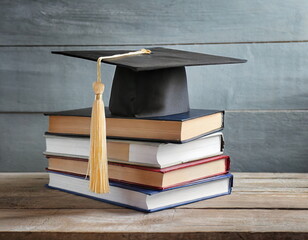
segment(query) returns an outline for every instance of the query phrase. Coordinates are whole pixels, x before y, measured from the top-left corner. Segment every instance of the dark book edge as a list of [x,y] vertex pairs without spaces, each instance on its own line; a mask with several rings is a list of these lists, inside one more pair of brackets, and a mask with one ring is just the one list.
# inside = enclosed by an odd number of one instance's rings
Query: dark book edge
[[224,139],[224,135],[222,135],[224,134],[220,135],[221,141],[221,147],[220,151],[223,152],[224,152],[225,143]]
[[[218,110],[196,109],[190,109],[190,111],[182,113],[164,116],[156,117],[137,118],[131,117],[127,117],[112,115],[108,107],[105,107],[105,110],[106,118],[128,119],[152,120],[163,121],[181,121],[181,122],[190,120],[202,117],[211,115],[217,113],[222,113],[224,120],[224,111],[222,110]],[[85,117],[90,117],[91,115],[91,108],[84,108],[80,109],[77,109],[64,111],[54,112],[47,112],[43,114],[46,116],[64,116]]]
[[[132,138],[113,136],[107,136],[107,139],[121,140],[136,141],[156,142],[163,143],[173,143],[180,144],[189,142],[200,138],[214,133],[219,132],[223,130],[223,127],[212,131],[199,135],[189,139],[183,140],[177,140],[159,139],[155,139],[137,138]],[[63,136],[72,137],[76,137],[89,138],[89,135],[76,134],[72,134],[58,133],[45,132],[44,134],[46,135]]]

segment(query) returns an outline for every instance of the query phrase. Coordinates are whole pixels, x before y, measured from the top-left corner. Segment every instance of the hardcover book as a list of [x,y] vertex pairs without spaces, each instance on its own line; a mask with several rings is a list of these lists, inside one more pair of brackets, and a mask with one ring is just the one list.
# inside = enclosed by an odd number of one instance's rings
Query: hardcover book
[[[229,156],[222,155],[205,159],[198,160],[170,167],[159,169],[126,164],[112,163],[108,163],[108,174],[110,180],[124,182],[128,183],[156,189],[165,189],[185,184],[189,182],[213,176],[228,173],[230,166],[230,161]],[[52,170],[57,171],[76,174],[83,176],[87,176],[88,160],[86,159],[77,159],[64,157],[48,156],[48,170]]]
[[[108,139],[107,144],[108,161],[115,162],[140,165],[161,168],[167,167],[199,159],[220,155],[223,153],[224,142],[222,133],[218,132],[183,144],[167,143],[151,142],[131,141]],[[45,135],[46,141],[46,150],[45,154],[50,156],[54,155],[59,156],[88,159],[90,150],[90,141],[89,137],[77,137],[49,135]]]
[[198,201],[216,197],[229,194],[231,193],[233,176],[229,174],[222,175],[193,182],[184,186],[179,187],[166,190],[151,190],[138,187],[131,185],[120,183],[110,182],[110,193],[106,194],[97,194],[89,191],[88,187],[89,181],[85,178],[49,171],[49,182],[48,187],[91,198],[113,204],[145,212],[153,212],[186,204]]
[[[149,141],[173,142],[180,143],[187,142],[220,130],[223,128],[224,111],[214,110],[190,109],[190,111],[183,113],[166,116],[139,118],[113,116],[106,107],[106,124],[107,138],[120,139],[146,140]],[[91,108],[81,109],[50,113],[46,113],[49,117],[49,126],[48,133],[56,135],[75,135],[88,136],[90,133],[90,124]]]

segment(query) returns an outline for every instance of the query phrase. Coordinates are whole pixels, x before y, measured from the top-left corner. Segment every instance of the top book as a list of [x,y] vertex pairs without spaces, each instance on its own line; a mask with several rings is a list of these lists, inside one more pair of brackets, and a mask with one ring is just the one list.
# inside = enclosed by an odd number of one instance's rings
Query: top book
[[[182,143],[190,141],[220,130],[223,128],[224,118],[224,111],[214,110],[192,109],[189,111],[184,113],[158,117],[135,118],[133,117],[123,117],[112,115],[106,107],[106,122],[107,138],[114,139],[118,139],[141,140],[148,141],[169,142]],[[91,108],[73,110],[49,113],[44,114],[49,116],[49,124],[48,133],[56,135],[77,136],[89,136],[90,132]]]

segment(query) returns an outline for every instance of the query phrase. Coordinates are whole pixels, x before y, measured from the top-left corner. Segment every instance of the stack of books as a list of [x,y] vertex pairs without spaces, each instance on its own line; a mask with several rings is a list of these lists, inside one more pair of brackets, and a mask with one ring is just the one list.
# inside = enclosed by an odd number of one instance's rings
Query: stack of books
[[106,109],[108,167],[110,184],[110,193],[104,194],[98,194],[91,192],[88,188],[89,183],[87,173],[90,141],[89,137],[91,108],[45,114],[49,116],[49,128],[45,135],[46,139],[46,149],[45,154],[48,160],[48,171],[50,179],[48,187],[134,209],[147,212],[152,212],[231,193],[232,183],[232,176],[229,172],[230,164],[229,156],[223,155],[224,144],[222,131],[224,122],[224,111],[190,109],[189,112],[161,117],[133,118],[114,116]]

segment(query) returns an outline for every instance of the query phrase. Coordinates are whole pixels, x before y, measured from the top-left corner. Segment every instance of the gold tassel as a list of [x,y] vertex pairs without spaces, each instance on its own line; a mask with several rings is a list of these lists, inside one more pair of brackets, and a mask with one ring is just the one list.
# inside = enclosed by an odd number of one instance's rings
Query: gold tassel
[[90,144],[89,170],[90,180],[90,190],[96,193],[109,193],[109,188],[107,159],[106,136],[106,132],[105,111],[102,96],[104,89],[104,85],[101,81],[101,72],[100,70],[102,57],[97,60],[97,81],[93,83],[93,88],[95,95],[95,99],[92,108],[91,121]]
[[91,119],[90,146],[89,164],[88,168],[90,177],[90,184],[89,186],[90,190],[96,193],[109,193],[108,168],[107,152],[106,141],[106,131],[105,110],[103,101],[102,96],[104,89],[104,85],[101,81],[101,61],[104,59],[110,59],[128,56],[143,54],[149,54],[152,52],[146,49],[142,49],[135,52],[131,52],[123,54],[119,54],[111,56],[98,58],[97,63],[97,81],[93,83],[93,88],[95,95],[95,99],[93,103]]

